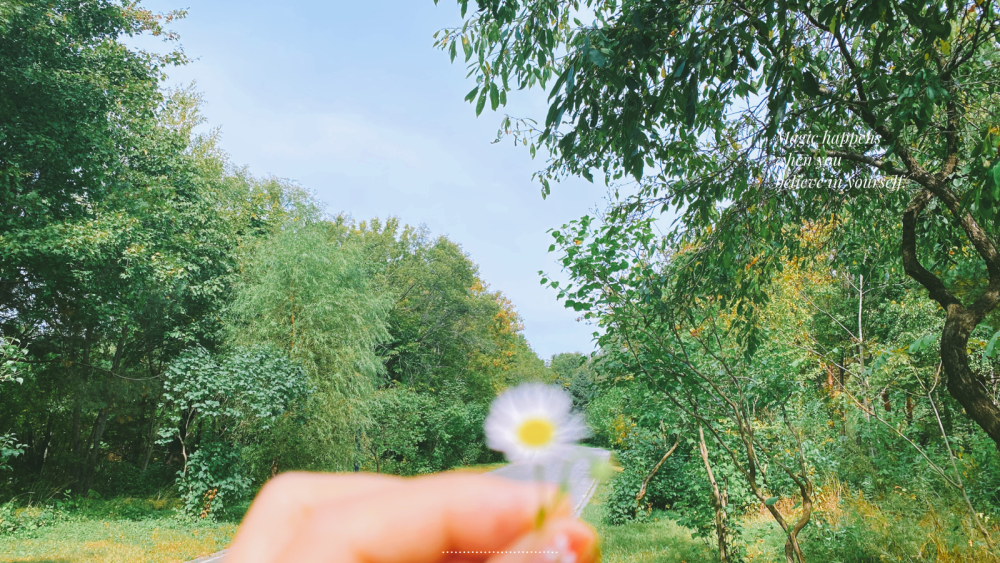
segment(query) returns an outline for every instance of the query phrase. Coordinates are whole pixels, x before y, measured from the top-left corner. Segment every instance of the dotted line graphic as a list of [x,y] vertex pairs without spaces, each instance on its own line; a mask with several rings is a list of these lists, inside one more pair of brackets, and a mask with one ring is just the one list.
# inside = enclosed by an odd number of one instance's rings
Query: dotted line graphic
[[443,551],[442,554],[558,554],[558,551]]

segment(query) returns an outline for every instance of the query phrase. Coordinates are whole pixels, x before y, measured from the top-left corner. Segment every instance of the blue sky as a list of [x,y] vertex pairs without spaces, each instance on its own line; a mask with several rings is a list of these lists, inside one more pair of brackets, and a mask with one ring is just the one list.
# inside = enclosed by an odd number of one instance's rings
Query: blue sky
[[[188,66],[169,70],[168,85],[185,85],[195,80],[204,97],[208,127],[222,126],[222,146],[237,165],[246,165],[257,176],[272,175],[292,179],[313,192],[333,213],[345,211],[358,220],[393,215],[412,225],[425,224],[434,235],[444,234],[461,245],[478,265],[485,281],[511,298],[524,320],[525,335],[543,359],[562,351],[591,351],[593,327],[576,321],[578,313],[562,308],[553,291],[540,285],[537,271],[558,272],[554,254],[546,253],[552,238],[545,231],[605,206],[605,187],[582,180],[565,181],[544,201],[531,174],[545,165],[509,141],[492,145],[502,114],[486,111],[478,118],[463,96],[474,86],[460,57],[451,65],[446,54],[431,47],[435,30],[462,23],[456,3],[446,0],[369,0],[365,2],[150,0],[142,4],[156,13],[186,7],[189,16],[168,26],[179,33],[186,54],[197,59]],[[545,93],[523,91],[510,94],[506,113],[545,118]],[[161,51],[157,41],[145,38],[136,44]]]

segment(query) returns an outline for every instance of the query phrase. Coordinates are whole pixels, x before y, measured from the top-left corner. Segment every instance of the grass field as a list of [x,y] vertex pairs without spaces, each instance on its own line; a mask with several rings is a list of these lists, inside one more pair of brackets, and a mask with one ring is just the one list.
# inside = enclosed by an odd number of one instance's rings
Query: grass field
[[232,522],[201,526],[177,525],[169,519],[160,519],[140,521],[108,521],[79,519],[56,523],[50,527],[40,529],[30,537],[0,538],[0,560],[8,562],[57,563],[91,563],[96,562],[119,563],[165,563],[186,561],[221,550],[231,541],[238,526]]
[[[44,511],[38,508],[20,511],[32,527],[13,534],[2,534],[4,516],[0,514],[0,563],[171,563],[188,561],[224,549],[234,538],[242,512],[238,509],[221,522],[181,520],[175,517],[176,500],[162,500],[121,498],[110,500],[82,500],[60,509]],[[451,470],[456,472],[484,473],[505,465],[501,463],[465,466]]]
[[146,499],[118,498],[108,500],[92,499],[58,502],[46,509],[36,507],[0,514],[0,530],[16,524],[20,528],[14,533],[0,534],[0,562],[65,563],[166,563],[186,561],[224,549],[232,539],[246,505],[235,507],[218,522],[178,519],[176,515],[177,499]]
[[606,483],[600,485],[594,496],[583,512],[582,519],[590,524],[596,529],[601,543],[602,561],[606,563],[691,563],[714,562],[716,559],[711,548],[704,540],[692,538],[690,531],[669,520],[661,519],[656,521],[612,526],[603,523],[604,501],[608,492],[608,487]]
[[[11,535],[0,535],[0,562],[37,563],[170,563],[187,561],[224,549],[234,537],[241,512],[238,508],[222,522],[181,520],[175,517],[176,500],[113,499],[82,501],[55,517],[40,515],[33,520],[43,525]],[[717,561],[713,549],[705,540],[692,538],[690,531],[665,518],[656,521],[610,526],[603,523],[604,502],[609,490],[607,484],[601,484],[581,517],[595,527],[600,537],[603,561],[607,563],[707,563]],[[484,464],[459,468],[452,471],[484,473],[504,464]],[[761,542],[776,540],[760,525]],[[753,545],[765,552],[775,551],[773,545]],[[750,556],[757,555],[752,547]]]

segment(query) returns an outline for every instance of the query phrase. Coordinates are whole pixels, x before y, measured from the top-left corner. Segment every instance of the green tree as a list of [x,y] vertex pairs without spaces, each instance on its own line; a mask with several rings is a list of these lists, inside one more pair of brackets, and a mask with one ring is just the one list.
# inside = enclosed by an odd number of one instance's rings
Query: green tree
[[[660,401],[644,428],[668,424],[686,434],[689,445],[695,443],[707,478],[720,561],[737,561],[730,516],[738,514],[729,503],[730,492],[739,484],[743,498],[754,498],[767,510],[786,537],[784,553],[787,563],[806,561],[799,534],[811,520],[816,494],[814,479],[817,457],[822,457],[805,434],[802,422],[805,405],[813,401],[813,386],[781,368],[803,355],[785,344],[773,343],[749,356],[730,329],[739,314],[715,297],[686,304],[684,296],[669,291],[677,282],[677,269],[685,265],[684,252],[668,248],[664,239],[653,236],[651,221],[639,222],[626,231],[605,225],[590,231],[591,224],[585,219],[568,225],[556,235],[556,243],[563,253],[561,264],[578,286],[560,291],[567,303],[588,313],[605,330],[598,340],[607,357],[606,365],[628,381],[635,380],[643,396]],[[799,497],[802,510],[792,519],[774,506],[781,496]],[[722,474],[738,476],[732,484]],[[658,432],[666,435],[665,425]]]
[[417,390],[434,392],[444,389],[448,383],[461,382],[464,401],[488,402],[511,383],[510,376],[529,378],[545,376],[543,364],[528,347],[521,333],[521,321],[511,302],[499,292],[489,290],[479,275],[478,268],[458,244],[444,237],[432,238],[426,230],[400,225],[398,219],[390,218],[384,224],[378,219],[358,224],[351,236],[362,240],[375,272],[376,283],[392,296],[394,303],[388,318],[390,338],[381,348],[389,378]]
[[[155,437],[157,381],[169,359],[194,343],[218,343],[219,319],[237,263],[237,250],[251,229],[254,211],[253,186],[226,178],[224,158],[215,147],[213,137],[191,137],[191,128],[198,122],[197,99],[185,90],[168,97],[153,116],[137,146],[123,147],[133,165],[118,177],[119,190],[94,201],[82,197],[76,200],[78,216],[38,216],[29,228],[12,228],[2,233],[0,267],[5,284],[0,307],[11,314],[4,316],[1,331],[23,341],[30,354],[24,361],[33,365],[33,381],[13,398],[33,406],[22,422],[33,436],[46,435],[39,448],[28,449],[39,473],[48,458],[69,468],[79,493],[91,488],[109,421],[116,415],[137,415],[150,423],[129,455],[148,458]],[[69,423],[68,436],[58,436],[52,425]],[[43,454],[50,444],[58,453],[50,457]],[[25,192],[28,201],[41,192]]]
[[[923,286],[944,312],[940,351],[949,392],[1000,449],[1000,408],[969,364],[968,341],[972,331],[1000,304],[1000,257],[996,237],[1000,195],[997,12],[994,2],[857,1],[783,2],[732,0],[706,6],[697,2],[516,0],[483,1],[462,27],[442,31],[437,43],[454,57],[461,48],[478,83],[466,100],[499,109],[510,90],[538,85],[549,90],[550,109],[541,121],[504,117],[500,131],[552,155],[547,167],[538,175],[547,194],[551,181],[571,174],[591,178],[599,172],[616,191],[630,181],[635,184],[607,215],[611,224],[622,225],[648,214],[674,208],[681,216],[671,234],[699,248],[682,272],[691,291],[723,295],[727,304],[757,313],[767,298],[765,288],[787,252],[795,252],[794,232],[805,221],[847,216],[836,245],[836,269],[875,278],[900,269]],[[740,320],[749,353],[761,343],[754,314]],[[469,1],[459,0],[464,17]]]
[[567,388],[573,399],[574,408],[581,410],[585,409],[593,395],[596,375],[592,360],[582,354],[573,352],[557,354],[552,357],[549,366],[558,383]]
[[184,62],[183,54],[177,49],[164,57],[127,47],[120,38],[145,33],[164,35],[162,23],[183,15],[181,11],[159,17],[132,4],[105,0],[55,1],[12,0],[0,6],[0,91],[4,92],[0,113],[0,197],[4,206],[2,233],[86,215],[88,206],[124,189],[121,176],[130,167],[121,152],[138,148],[162,96],[158,86],[163,65]]
[[492,460],[485,448],[482,426],[489,403],[504,389],[525,380],[548,380],[549,371],[523,338],[520,319],[511,302],[498,291],[490,291],[480,278],[477,267],[459,245],[445,237],[432,238],[426,230],[401,225],[395,217],[383,222],[377,219],[350,226],[349,240],[360,241],[373,271],[374,282],[393,302],[387,319],[390,338],[379,347],[388,374],[387,384],[372,395],[373,427],[360,438],[367,459],[365,467],[372,470],[411,474],[444,470],[459,464]]
[[241,448],[247,443],[256,441],[284,415],[306,399],[309,392],[304,371],[281,354],[267,348],[239,349],[223,357],[216,357],[203,348],[192,348],[173,360],[164,375],[164,391],[160,404],[166,419],[159,433],[161,443],[178,443],[184,462],[176,477],[186,511],[203,517],[224,507],[224,503],[239,500],[249,492],[251,480],[239,462]]
[[356,455],[356,436],[371,424],[368,399],[382,381],[386,370],[376,349],[389,338],[386,319],[392,302],[373,285],[362,247],[343,236],[333,225],[320,220],[319,211],[306,202],[293,209],[287,222],[270,238],[260,243],[249,257],[229,311],[231,342],[244,345],[266,344],[278,348],[305,368],[310,384],[316,388],[304,408],[309,420],[304,426],[288,419],[275,429],[272,466],[346,470]]

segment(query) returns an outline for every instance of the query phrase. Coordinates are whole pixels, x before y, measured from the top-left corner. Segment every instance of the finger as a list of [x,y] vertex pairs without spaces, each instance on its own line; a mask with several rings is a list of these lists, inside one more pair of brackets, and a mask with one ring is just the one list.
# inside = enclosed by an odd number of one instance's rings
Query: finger
[[290,472],[279,475],[268,482],[255,499],[242,523],[226,557],[228,563],[271,563],[284,550],[302,524],[319,507],[370,494],[381,489],[404,483],[402,478],[362,473],[354,474],[331,474],[296,472]]
[[[521,483],[500,477],[484,475],[449,474],[408,479],[405,486],[380,490],[362,499],[357,498],[318,509],[279,560],[301,562],[430,563],[450,559],[484,560],[490,556],[489,552],[502,550],[532,529],[540,506],[551,504],[556,488],[535,483]],[[570,517],[569,504],[565,498],[549,512],[551,518]]]
[[547,522],[541,530],[533,530],[519,539],[500,553],[490,558],[488,563],[592,563],[598,560],[598,550],[596,533],[589,525],[577,519],[569,518],[561,518]]

